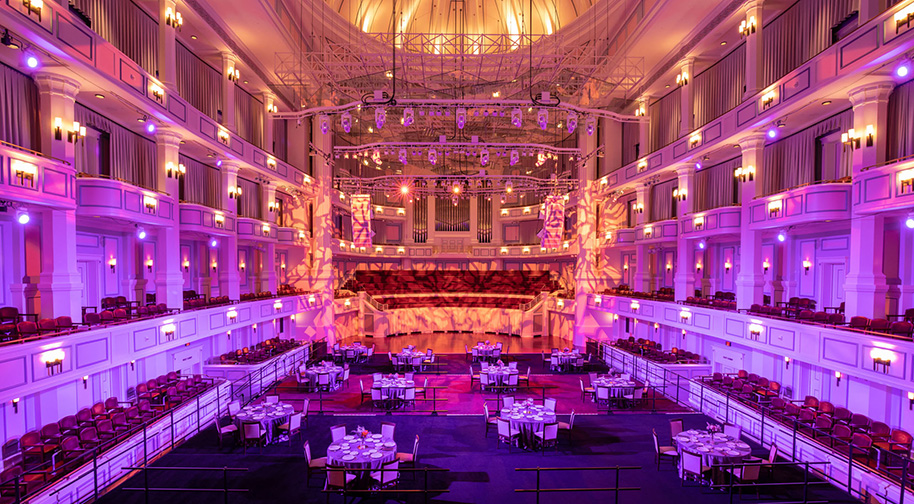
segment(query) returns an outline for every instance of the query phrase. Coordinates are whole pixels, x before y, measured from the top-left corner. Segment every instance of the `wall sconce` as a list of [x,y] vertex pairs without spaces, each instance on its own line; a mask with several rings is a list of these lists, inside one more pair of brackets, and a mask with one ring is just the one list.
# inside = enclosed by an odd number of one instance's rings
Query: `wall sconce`
[[677,188],[673,190],[673,198],[678,201],[685,201],[687,197],[687,193],[686,189],[681,189]]
[[644,208],[644,204],[640,202],[639,202],[634,205],[634,210],[636,213],[643,214]]
[[599,305],[600,304],[602,303],[602,296],[598,295],[594,297],[594,303]]
[[775,218],[779,216],[782,209],[782,200],[776,200],[768,203],[769,218]]
[[271,157],[267,159],[266,163],[268,168],[274,171],[276,170],[277,164],[276,159]]
[[171,27],[179,31],[183,25],[183,18],[180,12],[174,11],[169,6],[166,10],[166,25]]
[[113,258],[113,257],[109,259],[108,264],[110,268],[112,273],[116,272],[115,271],[116,265],[116,258]]
[[27,9],[27,13],[29,16],[33,13],[37,14],[39,21],[41,21],[42,10],[43,6],[43,0],[23,0],[23,4]]
[[645,107],[643,102],[638,104],[638,106],[634,112],[635,117],[642,117],[646,115],[646,112]]
[[306,237],[305,232],[301,230],[299,230],[298,233],[298,237],[299,241],[304,241]]
[[308,298],[308,302],[310,306],[311,305],[315,304],[316,300],[316,299],[314,295],[310,295]]
[[234,323],[237,317],[237,312],[234,308],[229,310],[226,314],[230,322]]
[[165,336],[168,341],[172,340],[174,336],[176,331],[176,327],[174,323],[166,323],[161,329]]
[[837,371],[835,371],[836,382],[836,386],[840,386],[840,383],[842,376],[841,372]]
[[398,247],[397,250],[397,254],[400,255],[404,255],[405,253],[405,247]]
[[914,410],[914,392],[908,392],[909,408],[909,410]]
[[789,369],[789,367],[791,360],[789,357],[785,356],[784,358],[785,362],[785,369]]
[[500,254],[502,255],[506,255],[510,252],[509,251],[507,247],[501,247],[500,250]]
[[564,308],[565,305],[564,300],[560,299],[558,299],[557,302],[557,307],[560,308]]
[[42,353],[39,358],[46,366],[47,375],[51,376],[63,370],[63,361],[65,357],[65,352],[61,349],[55,349]]
[[273,103],[271,103],[267,105],[267,112],[270,113],[274,113],[274,114],[278,112],[278,107]]
[[600,179],[600,184],[603,185],[607,185],[608,183],[608,176],[605,176]]
[[19,398],[15,398],[11,400],[11,404],[12,404],[14,410],[14,414],[17,414],[18,412],[18,405],[20,400]]
[[679,316],[680,314],[680,319],[682,323],[688,323],[690,320],[691,316],[691,312],[687,310],[681,310]]
[[531,208],[529,207],[524,207],[522,214],[527,215],[531,214]]
[[271,201],[268,202],[268,211],[269,213],[273,213],[275,211],[276,207],[276,202],[271,200]]
[[564,241],[563,244],[562,248],[564,249],[568,249],[570,245],[568,241]]
[[228,187],[229,197],[230,199],[234,199],[240,197],[242,194],[242,188],[238,185],[234,185],[236,186],[230,186]]
[[762,108],[765,109],[772,105],[775,99],[776,95],[775,91],[772,90],[767,92],[761,96],[761,100]]
[[522,254],[527,255],[529,255],[531,252],[530,247],[524,247],[522,250]]
[[732,266],[732,265],[729,259],[726,259],[724,265],[726,274],[727,273],[729,273]]
[[509,215],[509,211],[510,210],[502,208],[504,209],[501,209],[500,214],[502,216],[507,216]]
[[676,77],[676,84],[680,86],[683,86],[688,85],[689,81],[689,75],[686,70],[682,70]]
[[873,370],[877,371],[877,366],[881,366],[881,370],[884,374],[888,374],[889,367],[894,359],[895,355],[894,353],[888,350],[880,348],[875,348],[871,350],[870,355],[873,360]]
[[280,264],[280,269],[284,271],[286,269],[286,265],[284,262]]
[[15,159],[11,161],[11,169],[14,177],[17,181],[19,186],[26,187],[26,179],[28,182],[28,187],[34,187],[34,181],[37,175],[37,166],[31,163]]
[[740,167],[736,169],[734,175],[743,182],[752,181],[754,180],[755,170],[754,166],[751,165],[744,168]]
[[770,267],[770,264],[768,260],[766,259],[764,259],[762,264],[764,272],[767,273]]
[[278,300],[274,302],[274,309],[278,312],[280,312],[282,309],[282,302]]
[[894,15],[894,19],[896,26],[896,33],[897,35],[902,26],[909,27],[912,20],[914,20],[914,5],[911,5],[906,8],[898,12]]
[[155,213],[157,202],[156,198],[149,196],[144,196],[143,200],[145,209],[146,209],[146,213]]
[[643,233],[645,238],[651,238],[653,229],[652,226],[646,226],[644,229]]
[[696,273],[699,273],[700,275],[702,268],[702,264],[701,262],[697,262],[696,265]]
[[366,247],[362,246],[360,247],[359,248],[359,252],[363,252],[362,253],[366,252]]
[[808,273],[811,267],[811,261],[807,260],[803,260],[802,265],[804,269],[804,274]]
[[[75,121],[73,123],[72,129],[67,132],[67,142],[72,143],[77,143],[79,139],[86,135],[86,130],[85,126],[81,126],[79,122]],[[55,117],[54,124],[54,134],[55,140],[62,140],[63,131],[62,128],[62,118],[58,117]]]
[[667,272],[671,272],[672,270],[672,264],[670,263],[666,263],[666,270]]
[[240,71],[234,66],[230,66],[227,71],[227,77],[229,81],[236,82],[240,79]]
[[165,93],[163,88],[159,85],[155,83],[150,83],[150,91],[153,96],[158,102],[163,103]]
[[217,268],[217,261],[213,260],[211,264],[211,268],[213,272],[216,272]]
[[153,259],[149,258],[148,258],[145,263],[145,264],[149,273],[150,272],[152,271],[153,263]]
[[189,260],[185,259],[182,264],[183,267],[185,272],[188,272],[190,263]]
[[700,144],[702,137],[700,132],[696,132],[690,136],[689,141],[690,148],[694,148],[698,146]]
[[84,384],[84,389],[87,389],[88,387],[89,376],[88,375],[84,375],[82,378],[83,386]]
[[380,254],[382,254],[384,252],[383,247],[376,247],[375,249],[375,253]]
[[748,326],[748,330],[750,335],[750,339],[757,341],[760,339],[761,334],[763,330],[763,326],[757,323],[753,323]]
[[130,365],[131,371],[135,370],[135,360],[131,360],[129,363]]
[[757,22],[755,16],[751,16],[747,19],[742,20],[739,26],[738,31],[742,39],[756,32]]
[[914,169],[908,169],[898,173],[898,179],[900,184],[900,188],[899,193],[904,194],[914,192]]
[[344,306],[346,307],[350,307],[351,306],[351,302],[350,299],[347,298],[344,302]]
[[696,231],[700,231],[704,228],[703,227],[705,221],[703,216],[698,216],[693,219],[693,226],[695,230]]
[[659,323],[654,323],[653,327],[655,331],[655,332],[659,331],[660,326]]
[[270,235],[271,229],[269,224],[263,224],[262,229],[263,234],[265,237],[269,237]]
[[239,265],[239,270],[242,272],[244,272],[246,264],[244,262],[240,262]]
[[643,159],[639,161],[637,165],[637,169],[638,173],[642,173],[642,172],[646,171],[647,167],[648,167],[648,163],[646,159]]
[[55,140],[60,141],[62,140],[62,118],[58,117],[55,117],[54,122],[54,136]]
[[[842,133],[841,140],[845,147],[850,146],[854,150],[861,148],[861,134],[851,127],[846,133]],[[874,143],[875,131],[873,125],[867,125],[865,129],[865,147],[872,147]]]
[[214,224],[215,226],[220,228],[224,228],[225,221],[225,217],[224,214],[220,213],[215,213],[214,216]]
[[223,129],[220,129],[218,133],[218,137],[221,142],[225,145],[229,144],[230,135],[228,131]]
[[624,263],[623,265],[623,269],[624,271],[628,271],[629,267],[628,263]]
[[635,300],[631,302],[630,307],[630,308],[633,313],[637,313],[640,307],[640,303],[636,300]]

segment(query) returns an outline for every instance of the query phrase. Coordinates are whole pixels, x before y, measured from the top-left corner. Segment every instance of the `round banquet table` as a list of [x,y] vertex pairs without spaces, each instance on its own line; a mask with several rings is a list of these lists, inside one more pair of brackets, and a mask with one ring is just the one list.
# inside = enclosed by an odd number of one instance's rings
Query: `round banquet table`
[[509,408],[505,408],[501,409],[500,414],[501,418],[508,420],[512,430],[516,430],[520,432],[520,438],[519,443],[524,447],[534,448],[535,432],[544,430],[545,425],[551,423],[555,423],[557,419],[555,412],[540,405],[533,404],[532,398],[527,400],[516,402]]
[[382,398],[387,400],[396,399],[404,399],[406,390],[410,388],[415,388],[415,380],[407,380],[403,377],[392,378],[386,377],[372,383],[372,388],[380,389]]
[[[342,467],[352,469],[378,469],[384,464],[394,460],[397,452],[397,446],[393,439],[385,437],[380,434],[372,434],[363,441],[365,447],[360,449],[360,444],[355,435],[346,435],[339,441],[331,443],[327,452],[327,466]],[[368,471],[360,471],[354,474],[358,477],[368,477]]]
[[476,349],[477,353],[480,358],[486,357],[487,358],[492,356],[494,352],[497,348],[497,345],[492,345],[478,344],[470,349]]
[[294,413],[293,405],[279,402],[270,404],[262,403],[249,405],[244,407],[235,417],[239,433],[243,436],[243,424],[250,422],[257,422],[261,424],[261,428],[265,433],[265,440],[267,444],[273,443],[273,432],[275,427],[289,421],[290,416]]
[[[630,380],[624,380],[618,377],[602,377],[592,382],[593,389],[602,388],[609,388],[609,397],[613,398],[617,398],[634,389],[637,385],[636,383]],[[596,393],[594,396],[596,401]]]
[[401,366],[413,366],[413,359],[419,358],[419,365],[415,367],[421,367],[421,361],[426,357],[426,353],[416,350],[404,350],[400,352],[393,355],[398,359]]
[[360,344],[355,345],[344,345],[339,347],[339,350],[344,359],[359,360],[362,356],[367,355],[368,347]]
[[330,377],[329,381],[331,390],[336,389],[337,385],[336,379],[341,376],[344,370],[342,366],[340,366],[329,364],[319,364],[306,369],[306,374],[311,381],[312,386],[317,387],[318,385],[318,375],[328,374]]
[[508,384],[508,377],[513,374],[514,375],[518,375],[518,370],[510,368],[504,365],[501,366],[497,365],[489,365],[486,369],[481,371],[481,373],[486,373],[489,377],[490,384],[501,386],[504,386]]
[[738,463],[751,454],[751,447],[746,443],[721,433],[712,433],[705,430],[692,429],[682,432],[673,438],[678,450],[701,456],[703,465],[721,464]]

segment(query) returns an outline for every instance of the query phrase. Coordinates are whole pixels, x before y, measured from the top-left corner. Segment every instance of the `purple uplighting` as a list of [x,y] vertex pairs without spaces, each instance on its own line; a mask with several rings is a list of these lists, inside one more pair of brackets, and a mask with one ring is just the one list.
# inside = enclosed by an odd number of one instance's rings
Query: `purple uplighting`
[[28,55],[26,58],[25,63],[26,61],[26,66],[31,69],[35,69],[39,67],[40,66],[40,62],[39,58],[33,55]]
[[153,134],[156,132],[157,128],[154,122],[149,121],[146,125],[145,129],[148,134]]

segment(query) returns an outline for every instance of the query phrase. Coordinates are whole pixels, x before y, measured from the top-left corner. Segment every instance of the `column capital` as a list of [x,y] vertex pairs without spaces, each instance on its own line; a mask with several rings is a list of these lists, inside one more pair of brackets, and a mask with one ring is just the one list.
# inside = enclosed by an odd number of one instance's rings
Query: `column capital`
[[241,163],[234,161],[230,161],[226,160],[228,161],[223,161],[221,168],[222,172],[228,175],[232,175],[237,176],[238,172],[241,167]]
[[[763,6],[763,0],[749,0],[744,4],[743,8],[747,13],[753,10],[761,10]],[[756,21],[761,21],[760,19]]]
[[675,171],[678,177],[688,176],[694,174],[696,170],[694,163],[689,162],[687,163],[683,163],[675,166]]
[[267,105],[271,102],[275,102],[277,98],[277,96],[271,91],[265,91],[261,93],[261,97],[264,104]]
[[181,135],[175,131],[166,129],[159,129],[156,135],[156,142],[167,147],[171,147],[180,148],[180,143],[182,139]]
[[765,132],[754,132],[753,133],[738,140],[739,145],[742,153],[751,150],[759,150],[764,149],[766,138]]
[[875,104],[888,101],[889,97],[897,84],[891,79],[880,79],[880,80],[859,86],[853,89],[848,92],[848,97],[853,107],[856,107],[869,104]]
[[58,73],[47,71],[38,72],[34,77],[40,92],[49,92],[67,98],[74,100],[79,91],[81,86],[80,82],[65,75]]
[[234,53],[230,51],[224,51],[220,53],[224,64],[232,64],[237,63],[238,59]]

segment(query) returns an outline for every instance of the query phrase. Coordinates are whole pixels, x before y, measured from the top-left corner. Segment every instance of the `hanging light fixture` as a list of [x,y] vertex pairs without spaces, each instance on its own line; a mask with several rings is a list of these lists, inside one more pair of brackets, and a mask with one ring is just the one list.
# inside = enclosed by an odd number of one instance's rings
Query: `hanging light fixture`
[[350,133],[351,129],[352,122],[352,118],[351,113],[347,111],[341,114],[341,126],[346,133]]
[[325,114],[321,114],[319,117],[319,123],[320,131],[324,134],[328,134],[330,127],[330,120],[329,116]]
[[519,161],[519,152],[516,150],[512,150],[511,149],[509,158],[510,166],[512,166],[516,165]]
[[548,126],[549,117],[547,109],[541,108],[537,110],[537,122],[539,126],[542,130],[546,130]]
[[514,107],[511,112],[511,123],[516,127],[522,127],[522,110],[518,107]]
[[586,120],[586,129],[588,136],[592,136],[594,134],[596,127],[596,119],[592,116],[588,116]]
[[407,150],[405,148],[401,148],[398,153],[398,158],[400,162],[404,165],[408,164]]
[[572,110],[567,113],[566,120],[567,130],[569,134],[572,134],[575,130],[577,126],[578,122],[578,114]]
[[486,166],[489,160],[489,153],[488,149],[483,149],[480,153],[480,162],[481,166]]
[[467,117],[467,112],[465,108],[461,107],[456,109],[456,124],[459,129],[463,129],[466,123]]
[[403,112],[403,120],[402,122],[404,126],[411,126],[414,122],[414,116],[415,118],[414,110],[410,107],[406,107]]
[[438,157],[437,150],[435,149],[430,149],[428,152],[428,158],[429,162],[433,165],[437,164]]
[[383,107],[377,107],[375,110],[375,124],[378,130],[382,129],[386,121],[386,109]]

